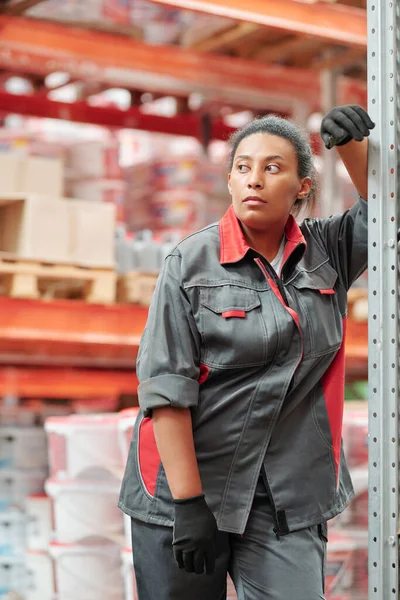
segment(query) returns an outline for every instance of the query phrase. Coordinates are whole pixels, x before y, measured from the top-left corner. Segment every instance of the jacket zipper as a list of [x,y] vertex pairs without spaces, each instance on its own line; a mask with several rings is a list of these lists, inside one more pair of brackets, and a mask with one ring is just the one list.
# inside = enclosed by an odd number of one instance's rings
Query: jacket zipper
[[[267,261],[262,260],[262,258],[258,258],[260,259],[255,259],[258,263],[260,265],[264,268],[269,277],[271,277],[277,286],[280,293],[286,305],[289,306],[289,304],[284,288],[282,284],[282,280],[278,277],[274,269],[270,265]],[[266,276],[265,272],[263,276]]]
[[277,512],[276,507],[268,480],[265,470],[264,466],[263,464],[261,471],[263,481],[267,492],[268,498],[272,507],[274,516],[275,528],[274,526],[273,531],[278,541],[280,540],[280,534],[278,521],[277,516]]

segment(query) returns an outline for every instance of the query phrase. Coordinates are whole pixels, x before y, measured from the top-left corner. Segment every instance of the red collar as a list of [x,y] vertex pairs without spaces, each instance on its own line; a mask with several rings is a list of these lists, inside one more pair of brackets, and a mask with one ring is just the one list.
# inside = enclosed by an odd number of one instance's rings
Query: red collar
[[[242,259],[250,248],[245,238],[238,219],[235,213],[232,204],[219,222],[220,246],[220,264],[235,263]],[[300,243],[306,244],[304,237],[294,217],[290,215],[285,227],[285,234],[287,241],[283,261],[285,262],[295,247]]]

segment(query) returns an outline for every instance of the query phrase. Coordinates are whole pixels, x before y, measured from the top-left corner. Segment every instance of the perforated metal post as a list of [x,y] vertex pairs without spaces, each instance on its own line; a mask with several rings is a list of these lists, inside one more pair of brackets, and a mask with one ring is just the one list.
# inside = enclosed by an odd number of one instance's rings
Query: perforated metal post
[[399,78],[398,63],[399,45],[398,34],[399,18],[397,14],[400,2],[385,0],[368,0],[368,111],[376,125],[370,137],[369,156],[369,269],[368,273],[369,287],[369,600],[394,600],[399,598],[398,530],[399,486],[399,305],[397,235],[398,223],[398,178]]

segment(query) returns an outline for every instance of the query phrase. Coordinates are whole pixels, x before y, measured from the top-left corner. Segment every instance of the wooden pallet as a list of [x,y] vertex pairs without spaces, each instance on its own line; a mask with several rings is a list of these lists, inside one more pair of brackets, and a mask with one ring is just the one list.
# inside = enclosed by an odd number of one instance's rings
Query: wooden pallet
[[81,299],[91,303],[111,304],[115,302],[116,296],[116,272],[112,269],[91,268],[76,265],[52,263],[21,259],[14,257],[0,256],[0,294],[15,298],[52,299],[58,298]]
[[138,304],[144,306],[149,306],[152,298],[158,277],[158,274],[138,272],[130,272],[122,275],[118,278],[118,301],[122,303]]

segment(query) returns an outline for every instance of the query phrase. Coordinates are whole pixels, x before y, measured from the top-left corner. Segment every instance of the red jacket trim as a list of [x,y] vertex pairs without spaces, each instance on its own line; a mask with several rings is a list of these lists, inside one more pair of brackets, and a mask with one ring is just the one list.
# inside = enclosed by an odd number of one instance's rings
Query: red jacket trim
[[222,312],[222,317],[227,318],[232,318],[230,317],[237,318],[245,318],[246,316],[246,312],[242,310],[232,310],[228,311]]
[[[225,264],[238,262],[245,256],[250,247],[246,240],[238,218],[232,204],[219,222],[220,248],[220,263]],[[300,243],[306,244],[304,237],[294,217],[290,214],[285,227],[285,235],[287,240],[283,260],[283,265],[296,246]]]
[[201,363],[200,366],[200,376],[198,381],[200,386],[201,385],[207,380],[209,374],[210,368],[210,367]]
[[345,348],[346,328],[347,322],[345,317],[343,320],[343,341],[341,346],[330,366],[322,378],[322,384],[330,427],[334,458],[336,473],[336,482],[338,482],[341,448],[342,429],[344,405],[345,361]]
[[155,494],[157,478],[160,465],[161,462],[156,443],[153,426],[153,422],[151,418],[144,418],[140,425],[138,445],[138,458],[139,468],[144,487],[149,495],[154,496]]

